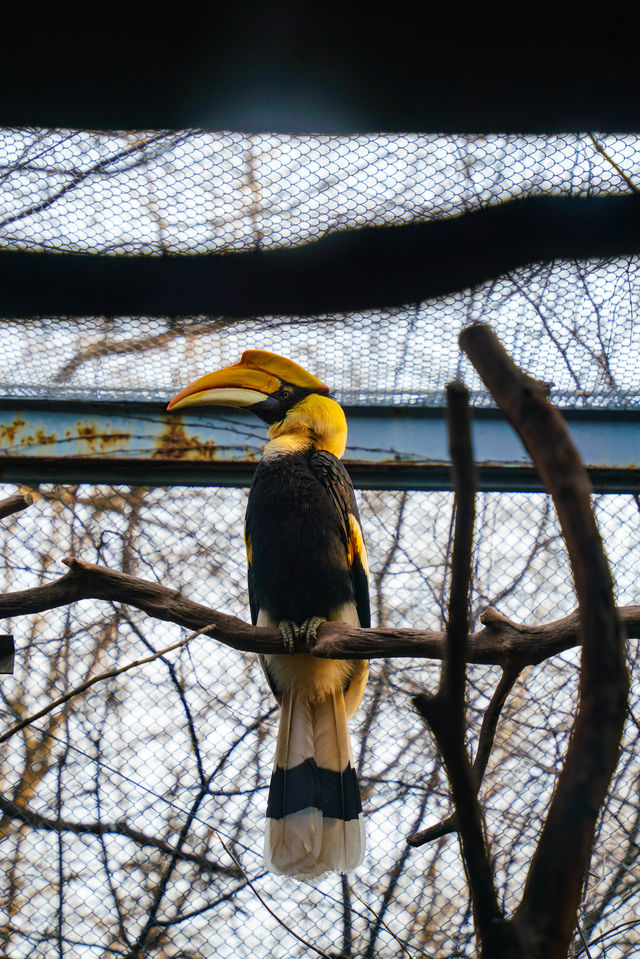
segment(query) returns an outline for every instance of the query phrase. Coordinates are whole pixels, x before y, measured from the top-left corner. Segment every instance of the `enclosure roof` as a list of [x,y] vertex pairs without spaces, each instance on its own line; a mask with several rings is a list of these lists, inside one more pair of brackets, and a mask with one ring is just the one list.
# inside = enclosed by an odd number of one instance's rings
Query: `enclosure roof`
[[[164,400],[193,377],[236,360],[246,347],[267,348],[290,356],[320,375],[344,403],[439,405],[447,381],[462,374],[479,402],[486,402],[479,383],[458,355],[457,334],[467,322],[489,321],[522,368],[551,384],[560,405],[635,408],[640,395],[637,311],[638,291],[640,144],[637,136],[596,134],[539,136],[403,134],[343,136],[213,133],[198,130],[128,133],[9,129],[0,132],[0,153],[4,171],[0,185],[0,273],[5,272],[4,322],[0,331],[0,389],[6,397]],[[567,251],[621,238],[625,220],[629,246],[615,254],[533,259],[460,286],[436,268],[441,250],[431,241],[432,257],[405,259],[405,238],[442,228],[438,244],[462,272],[477,265],[490,245],[483,225],[515,208],[529,210],[515,233],[503,219],[494,233],[507,255],[518,234],[549,252],[564,230]],[[209,296],[230,299],[229,310],[190,312],[182,307],[193,291],[176,270],[203,272]],[[290,294],[286,276],[307,300],[308,310],[274,309],[279,297]],[[120,301],[132,309],[113,309],[112,267],[128,270]],[[464,255],[470,217],[480,224],[477,255]],[[412,277],[435,284],[439,294],[410,295]],[[91,312],[59,309],[68,298],[87,296]],[[341,292],[340,281],[371,300],[356,307]],[[376,302],[375,291],[388,280],[398,302]],[[41,303],[40,310],[7,308],[19,296]],[[333,266],[323,256],[328,248],[339,250]],[[321,309],[325,296],[336,298],[336,309]],[[252,287],[245,263],[262,279]],[[461,224],[455,243],[445,229]],[[243,297],[253,297],[253,310],[242,310]],[[154,313],[132,307],[150,300]],[[357,264],[351,243],[362,244]],[[39,272],[42,256],[53,272]]]

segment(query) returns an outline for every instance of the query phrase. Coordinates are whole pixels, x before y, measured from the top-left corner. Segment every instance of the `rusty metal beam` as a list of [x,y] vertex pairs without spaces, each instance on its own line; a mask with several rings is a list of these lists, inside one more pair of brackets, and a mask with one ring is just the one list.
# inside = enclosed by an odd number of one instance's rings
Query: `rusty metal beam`
[[[23,483],[58,482],[122,483],[144,486],[185,485],[248,485],[265,440],[265,427],[243,411],[208,410],[167,413],[163,404],[150,402],[103,402],[0,399],[0,481]],[[357,486],[364,488],[403,489],[448,489],[450,468],[443,408],[439,407],[348,407],[349,443],[344,459]],[[640,492],[640,412],[619,410],[567,410],[566,415],[576,442],[597,490]],[[495,409],[477,408],[474,417],[474,442],[481,490],[538,490],[542,488],[521,443]]]

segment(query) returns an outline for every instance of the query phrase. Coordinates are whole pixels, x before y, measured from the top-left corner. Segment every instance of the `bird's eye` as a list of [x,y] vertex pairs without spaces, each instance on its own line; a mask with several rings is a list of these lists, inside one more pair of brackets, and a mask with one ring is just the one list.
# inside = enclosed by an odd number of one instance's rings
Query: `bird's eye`
[[281,396],[286,399],[293,395],[293,389],[286,386],[282,386],[280,390]]

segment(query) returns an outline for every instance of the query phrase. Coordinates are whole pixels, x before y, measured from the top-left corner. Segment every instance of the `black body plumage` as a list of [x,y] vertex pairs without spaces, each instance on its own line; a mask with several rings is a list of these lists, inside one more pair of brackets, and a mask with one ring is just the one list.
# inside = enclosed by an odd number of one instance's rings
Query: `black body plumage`
[[249,590],[252,618],[255,623],[259,610],[266,611],[275,621],[288,620],[299,623],[312,616],[327,618],[344,603],[355,602],[361,626],[370,626],[369,604],[366,576],[356,555],[349,564],[349,513],[358,521],[358,511],[350,478],[342,463],[330,453],[311,449],[298,453],[289,453],[264,458],[257,468],[250,492],[246,516],[246,534],[250,549]]

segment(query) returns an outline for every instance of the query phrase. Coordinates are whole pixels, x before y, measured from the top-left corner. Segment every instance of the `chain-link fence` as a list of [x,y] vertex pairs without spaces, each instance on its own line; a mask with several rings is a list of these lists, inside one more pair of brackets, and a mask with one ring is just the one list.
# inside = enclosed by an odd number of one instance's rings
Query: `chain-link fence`
[[[4,942],[8,956],[128,955],[137,941],[145,941],[144,956],[276,956],[312,954],[294,935],[335,956],[469,956],[475,953],[467,892],[455,834],[414,850],[406,846],[406,835],[449,814],[448,785],[431,740],[409,705],[409,696],[437,685],[436,663],[374,661],[367,694],[353,727],[368,833],[368,852],[363,866],[344,883],[336,876],[305,884],[264,873],[261,857],[264,812],[277,723],[276,710],[256,659],[199,636],[183,649],[96,685],[32,724],[3,747],[3,793],[25,810],[4,819]],[[245,492],[233,489],[161,490],[41,487],[38,502],[6,526],[2,546],[8,589],[47,582],[63,572],[59,559],[72,553],[179,589],[188,597],[247,618],[242,531]],[[527,670],[508,699],[482,792],[504,905],[514,907],[566,743],[576,699],[576,651]],[[4,723],[9,726],[99,673],[107,672],[166,648],[186,633],[117,604],[90,602],[12,622],[19,653],[14,677],[2,682]],[[541,494],[479,495],[473,602],[476,614],[490,603],[517,620],[532,623],[558,618],[575,607],[563,542],[548,498]],[[440,629],[446,592],[450,493],[361,492],[362,517],[371,552],[374,623]],[[594,955],[633,956],[640,947],[637,841],[640,822],[637,705],[635,690],[621,760],[600,827],[581,914],[582,931]],[[597,514],[615,571],[618,603],[635,601],[640,545],[637,502],[633,497],[600,495]],[[469,691],[471,747],[500,671],[497,667],[473,667]]]
[[[474,955],[473,922],[455,833],[413,850],[406,835],[450,814],[447,780],[430,738],[408,702],[413,693],[437,687],[438,663],[377,660],[352,732],[368,830],[368,856],[356,874],[301,884],[263,872],[262,831],[278,714],[256,660],[200,636],[180,648],[88,688],[30,724],[2,746],[2,950],[13,959],[30,956],[281,957],[293,955],[453,957]],[[640,148],[635,137],[253,137],[202,132],[121,134],[13,130],[0,132],[2,163],[0,245],[11,249],[161,254],[277,248],[306,243],[325,232],[438,218],[519,196],[553,192],[587,196],[631,191],[640,180]],[[459,374],[473,390],[476,403],[487,402],[476,376],[456,351],[457,332],[472,319],[488,319],[520,366],[553,385],[553,398],[562,406],[637,409],[639,397],[638,259],[537,264],[440,300],[335,316],[14,318],[0,327],[0,387],[7,398],[165,400],[197,375],[237,360],[245,347],[271,349],[298,360],[331,385],[345,404],[442,404],[444,384]],[[242,527],[246,489],[148,488],[142,468],[139,486],[38,486],[33,506],[2,524],[2,592],[48,583],[63,573],[62,558],[73,555],[173,587],[204,604],[248,619]],[[564,751],[576,702],[577,652],[571,651],[524,672],[507,702],[482,790],[501,898],[508,913],[515,905]],[[8,728],[96,676],[158,653],[187,634],[119,603],[86,601],[8,622],[17,646],[15,674],[2,680],[3,727]],[[519,623],[557,620],[576,606],[567,559],[552,506],[544,494],[484,493],[478,494],[473,589],[474,617],[490,604]],[[400,490],[358,494],[370,557],[373,619],[379,625],[440,629],[446,611],[452,494]],[[640,955],[638,704],[635,680],[621,757],[600,824],[574,947],[575,955],[613,959]],[[595,505],[621,605],[637,603],[640,527],[637,495],[599,495]],[[469,742],[473,753],[482,716],[498,679],[499,668],[474,666],[469,677]],[[628,654],[634,681],[636,643]]]

